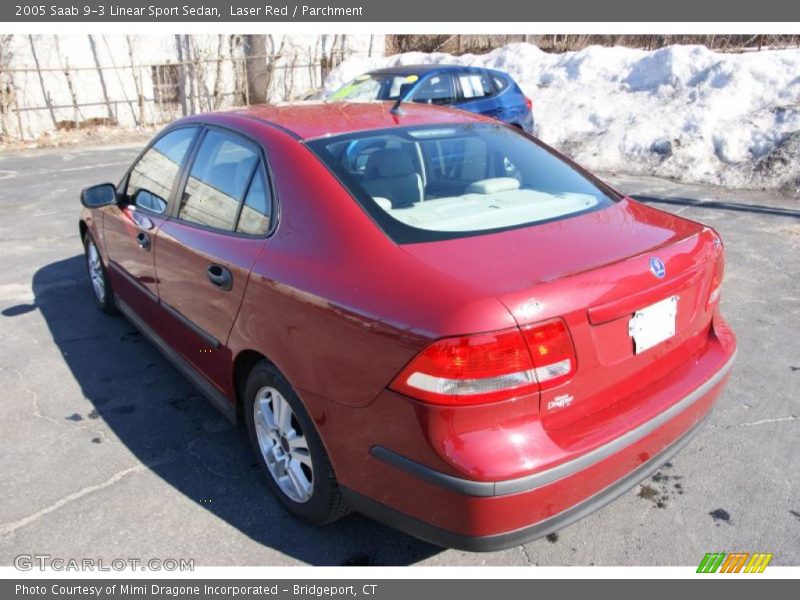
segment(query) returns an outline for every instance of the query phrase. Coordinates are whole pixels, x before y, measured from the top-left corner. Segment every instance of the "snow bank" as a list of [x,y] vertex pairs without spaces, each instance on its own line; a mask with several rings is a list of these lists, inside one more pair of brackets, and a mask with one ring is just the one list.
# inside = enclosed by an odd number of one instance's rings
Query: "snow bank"
[[621,47],[608,48],[593,46],[576,52],[549,54],[530,44],[512,44],[483,55],[454,56],[441,53],[410,53],[375,59],[358,58],[345,61],[329,74],[323,91],[328,94],[367,69],[401,64],[450,63],[474,65],[504,70],[513,76],[533,102],[537,137],[562,150],[590,169],[648,174],[692,182],[717,184],[733,187],[757,187],[797,189],[800,185],[800,50],[774,50],[736,54],[715,53],[703,46],[671,46],[651,52]]

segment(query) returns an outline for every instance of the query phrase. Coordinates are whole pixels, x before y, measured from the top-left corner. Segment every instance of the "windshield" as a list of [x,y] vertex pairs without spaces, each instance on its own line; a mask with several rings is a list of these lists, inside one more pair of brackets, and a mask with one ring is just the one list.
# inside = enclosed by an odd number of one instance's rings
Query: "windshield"
[[560,219],[609,206],[613,202],[610,190],[606,191],[535,141],[509,127],[489,123],[399,128],[343,135],[309,141],[308,145],[326,164],[389,236],[398,243],[433,241],[508,229]]
[[408,74],[390,74],[374,73],[359,76],[330,95],[327,99],[333,101],[358,101],[381,100],[396,100],[399,96],[404,96],[415,82],[420,78],[416,75]]

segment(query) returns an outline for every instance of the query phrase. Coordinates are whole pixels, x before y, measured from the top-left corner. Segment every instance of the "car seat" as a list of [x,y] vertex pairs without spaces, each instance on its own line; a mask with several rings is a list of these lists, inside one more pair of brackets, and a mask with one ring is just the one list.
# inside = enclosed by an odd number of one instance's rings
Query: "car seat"
[[423,190],[422,179],[416,171],[410,158],[403,150],[395,148],[387,148],[373,152],[369,157],[366,164],[364,178],[362,185],[370,196],[386,198],[391,202],[393,209],[407,207],[423,200]]

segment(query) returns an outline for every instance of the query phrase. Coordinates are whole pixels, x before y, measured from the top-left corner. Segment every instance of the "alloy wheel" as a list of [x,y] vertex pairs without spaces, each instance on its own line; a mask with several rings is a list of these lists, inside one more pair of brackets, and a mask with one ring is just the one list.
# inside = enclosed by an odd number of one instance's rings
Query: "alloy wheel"
[[106,290],[102,262],[96,246],[94,242],[90,240],[87,246],[87,261],[90,278],[95,295],[98,301],[102,304],[105,302]]
[[272,387],[266,386],[258,389],[253,406],[255,426],[259,448],[271,475],[283,493],[294,502],[305,503],[310,499],[313,492],[313,466],[306,437],[290,405],[280,392]]

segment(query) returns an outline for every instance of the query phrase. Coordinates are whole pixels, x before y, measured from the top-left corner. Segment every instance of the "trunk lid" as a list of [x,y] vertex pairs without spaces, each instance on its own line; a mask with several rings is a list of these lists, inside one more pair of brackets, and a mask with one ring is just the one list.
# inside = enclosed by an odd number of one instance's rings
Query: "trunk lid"
[[[570,381],[540,393],[540,412],[546,427],[558,429],[598,411],[607,409],[611,403],[635,396],[637,392],[698,354],[705,344],[713,310],[706,307],[715,261],[721,250],[717,235],[710,229],[692,221],[642,205],[626,198],[606,209],[558,221],[500,233],[474,236],[449,241],[402,246],[412,256],[472,286],[476,294],[497,296],[521,326],[561,316],[567,322],[576,351],[577,373]],[[635,312],[673,296],[677,298],[674,336],[637,354],[628,326]],[[664,275],[658,278],[651,268],[651,258],[663,263]]]

